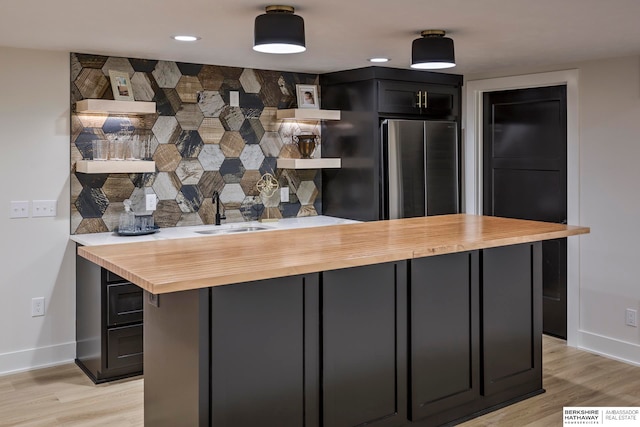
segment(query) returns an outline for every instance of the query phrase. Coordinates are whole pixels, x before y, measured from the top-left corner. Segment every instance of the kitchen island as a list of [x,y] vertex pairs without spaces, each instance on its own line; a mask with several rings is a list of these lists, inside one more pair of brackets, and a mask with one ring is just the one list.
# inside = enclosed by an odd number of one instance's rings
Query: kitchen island
[[469,417],[542,392],[541,347],[541,241],[588,233],[589,228],[529,221],[461,214],[309,228],[114,245],[78,247],[79,255],[121,276],[149,292],[144,315],[145,425],[194,425],[222,427],[265,426],[429,426]]

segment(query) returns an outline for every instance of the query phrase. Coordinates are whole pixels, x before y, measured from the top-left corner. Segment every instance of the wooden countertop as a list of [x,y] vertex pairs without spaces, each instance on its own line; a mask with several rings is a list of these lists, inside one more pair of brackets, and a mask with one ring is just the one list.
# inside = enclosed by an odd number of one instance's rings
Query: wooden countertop
[[158,294],[343,268],[537,241],[590,233],[589,228],[585,227],[475,215],[457,214],[448,215],[287,230],[283,230],[136,243],[120,245],[86,246],[77,248],[79,255],[127,279],[151,293]]

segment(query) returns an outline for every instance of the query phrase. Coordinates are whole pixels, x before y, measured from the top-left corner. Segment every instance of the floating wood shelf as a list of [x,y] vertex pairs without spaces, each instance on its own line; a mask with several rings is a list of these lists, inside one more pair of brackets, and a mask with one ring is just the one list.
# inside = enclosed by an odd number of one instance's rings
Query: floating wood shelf
[[91,99],[85,99],[76,102],[76,113],[96,113],[135,114],[156,114],[156,102],[136,101],[121,101],[113,100]]
[[295,109],[287,109],[277,110],[277,119],[306,120],[340,120],[341,113],[340,110],[332,110],[310,109],[303,109],[297,108]]
[[103,161],[97,160],[80,160],[76,162],[76,172],[89,174],[112,173],[151,173],[155,172],[155,161],[131,160],[107,160]]
[[306,159],[299,159],[279,158],[277,161],[277,167],[280,169],[311,169],[334,168],[341,168],[341,158],[328,158]]

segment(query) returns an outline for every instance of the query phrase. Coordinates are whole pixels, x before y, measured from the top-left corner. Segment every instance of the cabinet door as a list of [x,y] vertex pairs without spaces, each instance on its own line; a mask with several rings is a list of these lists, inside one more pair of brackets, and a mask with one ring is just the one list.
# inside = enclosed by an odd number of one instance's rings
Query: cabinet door
[[421,83],[409,82],[385,81],[383,80],[378,82],[378,109],[380,113],[415,114],[423,115],[454,116],[459,115],[457,106],[458,96],[458,88],[451,86],[437,85]]
[[501,393],[508,395],[512,390],[516,396],[522,394],[524,388],[530,387],[532,391],[542,388],[541,368],[542,342],[542,277],[541,242],[493,248],[482,251],[482,308],[483,324],[482,329],[483,345],[483,396],[490,396]]
[[107,284],[107,322],[108,326],[114,326],[132,323],[142,322],[143,318],[143,293],[141,288],[131,283]]
[[[317,372],[318,336],[318,274],[300,275],[211,288],[211,426],[253,427],[277,427],[288,426],[317,427],[319,416],[317,405],[318,395]],[[313,308],[306,314],[305,301],[314,299],[315,295],[315,322],[313,318]]]
[[[479,372],[479,302],[478,252],[466,252],[415,259],[411,261],[410,300],[410,384],[410,419],[416,420],[433,415],[477,399],[480,395]],[[453,413],[449,421],[459,417],[461,413]]]
[[322,311],[322,406],[324,427],[351,427],[364,425],[379,427],[402,426],[406,421],[406,262],[398,262],[323,272],[321,289]]
[[107,369],[113,369],[122,368],[131,366],[142,365],[143,361],[143,325],[133,325],[117,328],[107,330]]

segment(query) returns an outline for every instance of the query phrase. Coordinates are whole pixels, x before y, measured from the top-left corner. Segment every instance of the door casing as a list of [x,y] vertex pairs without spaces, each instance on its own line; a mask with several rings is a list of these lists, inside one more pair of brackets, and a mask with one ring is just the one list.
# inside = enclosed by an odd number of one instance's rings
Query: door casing
[[[483,94],[487,92],[547,86],[566,85],[567,93],[567,223],[576,225],[580,223],[579,188],[579,147],[578,90],[579,71],[575,69],[567,70],[469,81],[465,82],[465,99],[466,105],[463,135],[464,140],[463,197],[464,204],[463,212],[474,214],[482,214],[483,210],[482,201],[483,175],[482,160],[483,147],[482,136],[482,104]],[[567,252],[567,344],[576,348],[579,344],[579,291],[580,287],[579,276],[579,239],[568,239]]]

